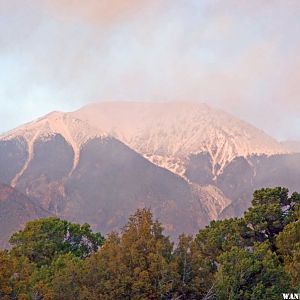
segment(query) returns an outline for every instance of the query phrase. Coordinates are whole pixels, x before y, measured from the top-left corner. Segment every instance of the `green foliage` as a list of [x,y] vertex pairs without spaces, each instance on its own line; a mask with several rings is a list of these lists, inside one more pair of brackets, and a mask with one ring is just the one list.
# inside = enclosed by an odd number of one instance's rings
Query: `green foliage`
[[195,239],[196,244],[199,250],[204,257],[211,259],[212,263],[216,263],[220,254],[229,250],[234,246],[241,247],[247,246],[252,244],[251,233],[244,220],[242,219],[228,219],[230,220],[216,221],[212,221],[209,226],[202,230],[200,230]]
[[6,251],[0,251],[0,299],[30,299],[29,287],[30,277],[32,273],[34,268],[25,257],[17,258],[12,255]]
[[256,244],[254,248],[250,250],[234,247],[228,252],[224,252],[220,257],[220,266],[216,276],[216,283],[217,299],[230,299],[235,300],[242,299],[246,300],[255,299],[278,299],[279,295],[283,292],[289,291],[290,289],[288,276],[285,273],[275,253],[270,250],[269,242],[266,242],[261,244]]
[[281,299],[281,293],[291,293],[300,289],[300,196],[297,192],[289,196],[287,189],[278,187],[258,190],[254,194],[251,208],[245,213],[243,218],[215,221],[200,231],[195,237],[181,235],[176,246],[163,234],[163,229],[159,221],[154,221],[150,210],[146,209],[139,210],[129,218],[127,225],[119,233],[113,232],[105,239],[98,233],[93,233],[88,224],[80,225],[54,218],[49,218],[32,221],[26,224],[25,229],[11,236],[12,249],[8,251],[0,251],[0,299],[71,300],[150,299],[178,299],[185,300],[208,299],[220,300],[231,299]]
[[[160,223],[153,221],[151,211],[144,209],[138,211],[129,219],[128,223],[123,229],[120,236],[116,234],[110,235],[105,242],[100,252],[86,260],[87,267],[86,267],[89,286],[87,290],[96,290],[101,299],[165,299],[172,289],[172,281],[170,263],[172,256],[172,244],[167,237],[162,234],[162,228]],[[91,275],[90,269],[94,270]]]
[[185,235],[180,235],[178,245],[174,251],[172,263],[173,268],[173,279],[175,284],[175,288],[173,292],[173,297],[180,299],[202,299],[212,287],[214,278],[213,277],[213,266],[210,260],[202,254],[193,238]]
[[11,237],[10,242],[13,246],[12,250],[13,254],[26,256],[30,261],[35,263],[39,266],[51,263],[54,258],[61,254],[71,253],[75,256],[82,258],[86,257],[97,250],[104,240],[101,234],[92,232],[88,224],[81,225],[51,217],[49,218],[40,219],[28,222],[23,230],[16,233]]
[[288,224],[284,229],[278,236],[276,240],[276,244],[278,248],[278,251],[284,261],[285,269],[291,277],[292,281],[294,287],[300,289],[300,221],[295,221],[295,222]]
[[82,272],[83,260],[77,257],[70,253],[66,254],[59,255],[49,266],[46,265],[36,270],[32,277],[31,286],[32,294],[33,294],[43,299],[63,299],[68,300],[79,299],[80,291],[80,285],[82,277]]
[[255,240],[261,242],[268,240],[274,249],[276,236],[282,231],[285,225],[292,221],[294,213],[299,203],[299,194],[295,193],[290,197],[288,197],[288,190],[285,188],[278,187],[276,188],[272,188],[262,189],[254,192],[252,206],[245,214],[245,219],[248,225],[253,231],[255,236]]

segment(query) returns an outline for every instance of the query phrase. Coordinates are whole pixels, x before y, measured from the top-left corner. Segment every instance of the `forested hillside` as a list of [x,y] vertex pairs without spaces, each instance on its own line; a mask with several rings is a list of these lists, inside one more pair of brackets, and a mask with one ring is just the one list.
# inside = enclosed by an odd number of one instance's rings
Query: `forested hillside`
[[294,193],[290,195],[287,189],[278,187],[258,190],[253,194],[252,207],[247,210],[242,218],[229,219],[211,222],[209,226],[201,230],[193,237],[182,234],[174,245],[165,234],[159,221],[153,220],[151,211],[147,209],[138,210],[129,219],[126,226],[119,232],[113,232],[104,238],[100,233],[94,233],[87,224],[81,225],[75,224],[52,217],[30,221],[23,230],[16,233],[10,238],[11,249],[0,251],[0,299],[7,299],[174,299],[282,299],[282,293],[296,293],[300,287],[300,194]]

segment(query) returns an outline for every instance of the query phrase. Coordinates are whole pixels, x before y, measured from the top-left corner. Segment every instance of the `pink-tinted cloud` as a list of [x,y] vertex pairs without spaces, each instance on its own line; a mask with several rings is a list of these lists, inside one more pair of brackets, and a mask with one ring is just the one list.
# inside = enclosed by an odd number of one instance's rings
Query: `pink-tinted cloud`
[[[17,106],[36,107],[35,115],[41,114],[50,107],[59,106],[55,109],[71,109],[91,101],[106,99],[151,101],[178,100],[201,101],[223,108],[260,127],[278,138],[298,137],[300,130],[295,124],[300,110],[299,104],[300,88],[299,83],[300,1],[222,0],[159,0],[155,1],[137,0],[22,0],[0,0],[0,77],[2,84],[0,88],[0,102],[9,101]],[[12,107],[6,108],[13,114]],[[34,102],[38,105],[28,104]]]
[[39,6],[43,13],[48,14],[56,18],[59,18],[67,22],[85,22],[92,26],[103,26],[107,28],[120,25],[124,22],[129,21],[137,15],[149,16],[158,13],[160,9],[167,6],[170,2],[170,0],[159,1],[141,0],[84,0],[86,1],[78,0],[43,0],[45,1],[32,0],[31,2]]

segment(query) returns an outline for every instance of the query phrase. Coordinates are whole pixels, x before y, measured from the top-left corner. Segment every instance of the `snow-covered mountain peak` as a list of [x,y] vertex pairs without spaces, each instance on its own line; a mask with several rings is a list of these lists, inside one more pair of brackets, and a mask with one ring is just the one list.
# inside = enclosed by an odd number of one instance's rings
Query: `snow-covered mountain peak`
[[269,155],[288,152],[282,145],[259,129],[223,111],[212,108],[208,105],[191,102],[172,102],[166,103],[104,102],[86,106],[71,114],[78,118],[87,121],[94,127],[102,129],[125,143],[152,161],[179,174],[184,172],[184,161],[192,154],[207,152],[211,155],[213,165],[218,167],[219,173],[228,162],[237,156],[248,156],[254,154],[265,154]]
[[47,139],[56,134],[61,134],[72,147],[75,154],[74,169],[78,161],[81,147],[87,141],[96,137],[105,137],[109,135],[120,140],[152,162],[180,175],[184,175],[189,157],[193,154],[208,153],[213,167],[213,172],[215,176],[221,173],[225,166],[237,156],[246,157],[255,154],[264,154],[269,155],[288,152],[285,147],[259,129],[227,113],[204,104],[188,102],[151,103],[138,102],[103,102],[86,106],[79,110],[71,113],[53,112],[43,117],[0,136],[0,140],[7,140],[20,137],[25,138],[28,144],[29,152],[32,151],[33,144],[38,139]]
[[48,114],[43,117],[26,124],[15,129],[7,133],[0,136],[0,140],[9,140],[14,138],[23,137],[29,143],[33,142],[37,139],[45,139],[48,137],[58,134],[62,135],[69,144],[73,146],[74,149],[79,148],[88,140],[97,137],[105,137],[106,135],[103,131],[93,128],[86,122],[79,119],[75,118],[70,115],[66,113],[56,111]]
[[73,166],[70,174],[74,171],[79,161],[81,148],[88,140],[99,137],[103,138],[108,136],[103,131],[94,128],[89,125],[89,123],[73,117],[66,113],[56,111],[46,115],[43,117],[19,127],[1,136],[0,137],[0,141],[6,141],[16,139],[16,140],[25,139],[27,144],[28,154],[27,160],[21,170],[11,182],[11,186],[15,187],[19,179],[24,173],[34,156],[34,145],[36,141],[52,139],[51,137],[58,134],[62,136],[66,141],[72,147],[74,154]]

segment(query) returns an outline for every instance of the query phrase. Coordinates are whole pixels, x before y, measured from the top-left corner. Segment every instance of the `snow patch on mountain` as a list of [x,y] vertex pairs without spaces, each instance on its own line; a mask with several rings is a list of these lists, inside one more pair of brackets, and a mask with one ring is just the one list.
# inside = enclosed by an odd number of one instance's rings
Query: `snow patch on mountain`
[[247,123],[223,111],[209,107],[208,105],[188,102],[153,103],[115,102],[102,102],[84,107],[70,115],[89,122],[92,126],[103,130],[120,140],[151,161],[180,175],[185,171],[185,164],[191,154],[208,152],[212,159],[214,175],[220,174],[226,165],[236,157],[241,156],[245,157],[255,154],[264,154],[269,155],[287,152],[286,148],[262,131]]
[[72,173],[76,167],[78,163],[80,155],[80,149],[88,140],[99,137],[103,138],[108,136],[103,131],[93,128],[86,122],[73,117],[66,113],[60,112],[53,112],[32,122],[28,123],[0,136],[0,140],[7,140],[18,139],[22,137],[26,140],[28,149],[28,158],[21,170],[11,182],[11,186],[15,187],[20,177],[23,175],[34,155],[34,145],[37,140],[46,140],[50,138],[54,135],[59,134],[71,145],[74,155],[73,167],[70,173]]

